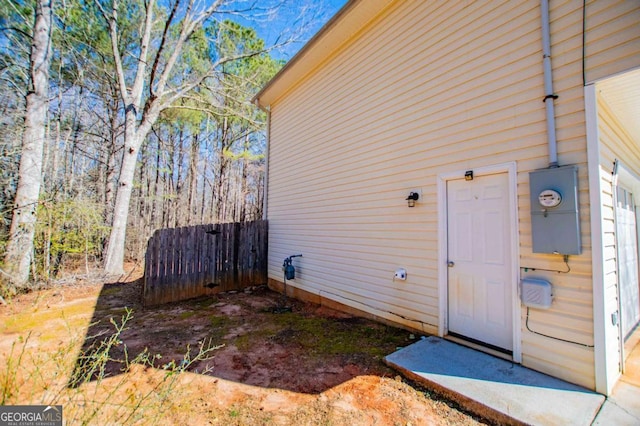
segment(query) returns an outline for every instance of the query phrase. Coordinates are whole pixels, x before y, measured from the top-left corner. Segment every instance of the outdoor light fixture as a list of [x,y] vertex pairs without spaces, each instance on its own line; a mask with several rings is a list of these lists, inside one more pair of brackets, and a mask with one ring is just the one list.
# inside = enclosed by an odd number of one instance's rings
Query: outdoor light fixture
[[410,192],[409,196],[405,199],[408,201],[408,207],[414,207],[416,203],[416,202],[419,198],[419,194],[415,192]]

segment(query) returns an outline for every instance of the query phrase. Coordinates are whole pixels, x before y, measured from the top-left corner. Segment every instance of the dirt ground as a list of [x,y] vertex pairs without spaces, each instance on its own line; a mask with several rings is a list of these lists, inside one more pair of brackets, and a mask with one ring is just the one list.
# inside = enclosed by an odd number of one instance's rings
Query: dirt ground
[[[0,380],[6,384],[3,389],[3,404],[65,403],[65,416],[71,422],[100,424],[107,423],[169,424],[396,425],[475,425],[479,421],[426,391],[407,382],[382,363],[383,357],[419,338],[409,332],[307,303],[286,299],[264,287],[260,287],[151,308],[141,307],[142,279],[127,283],[76,283],[18,297],[0,309],[0,362],[9,369]],[[109,360],[96,378],[75,386],[69,386],[72,374],[83,368],[82,360],[120,325],[127,307],[132,313],[109,352]],[[206,355],[198,354],[201,347],[217,347]],[[144,361],[128,362],[142,352]],[[181,367],[179,374],[171,375],[176,366]]]

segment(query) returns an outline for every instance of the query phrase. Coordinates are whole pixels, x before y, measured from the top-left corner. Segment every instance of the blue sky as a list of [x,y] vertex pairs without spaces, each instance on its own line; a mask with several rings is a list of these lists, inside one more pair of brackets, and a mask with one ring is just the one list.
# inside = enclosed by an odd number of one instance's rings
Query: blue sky
[[268,46],[272,45],[278,41],[278,37],[286,37],[293,35],[297,41],[288,45],[280,51],[273,52],[273,56],[287,60],[291,58],[326,22],[346,4],[347,0],[285,0],[282,5],[268,16],[259,16],[252,22],[245,22],[244,25],[253,26],[257,31],[259,36],[265,40]]

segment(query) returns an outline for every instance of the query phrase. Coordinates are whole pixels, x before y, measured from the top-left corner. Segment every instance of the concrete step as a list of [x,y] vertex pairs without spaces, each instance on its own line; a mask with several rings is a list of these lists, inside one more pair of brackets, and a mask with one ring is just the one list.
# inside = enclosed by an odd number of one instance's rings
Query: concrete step
[[470,411],[501,424],[553,425],[591,425],[605,400],[604,396],[581,387],[529,369],[513,363],[437,337],[427,337],[386,357],[385,362],[409,378],[452,399]]

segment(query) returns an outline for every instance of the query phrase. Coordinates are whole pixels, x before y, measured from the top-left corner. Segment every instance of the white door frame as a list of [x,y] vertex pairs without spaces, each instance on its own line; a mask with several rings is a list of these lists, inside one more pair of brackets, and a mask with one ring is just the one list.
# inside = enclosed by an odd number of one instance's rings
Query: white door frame
[[508,173],[509,189],[509,208],[512,254],[512,309],[513,331],[513,361],[519,364],[522,360],[521,343],[521,305],[519,295],[519,248],[518,225],[517,190],[517,167],[515,162],[509,162],[495,165],[459,170],[438,175],[437,189],[438,203],[438,266],[439,314],[438,335],[442,337],[448,334],[448,268],[447,264],[448,248],[447,230],[448,225],[447,216],[447,181],[457,179],[464,179],[465,171],[472,169],[474,177],[491,174]]

